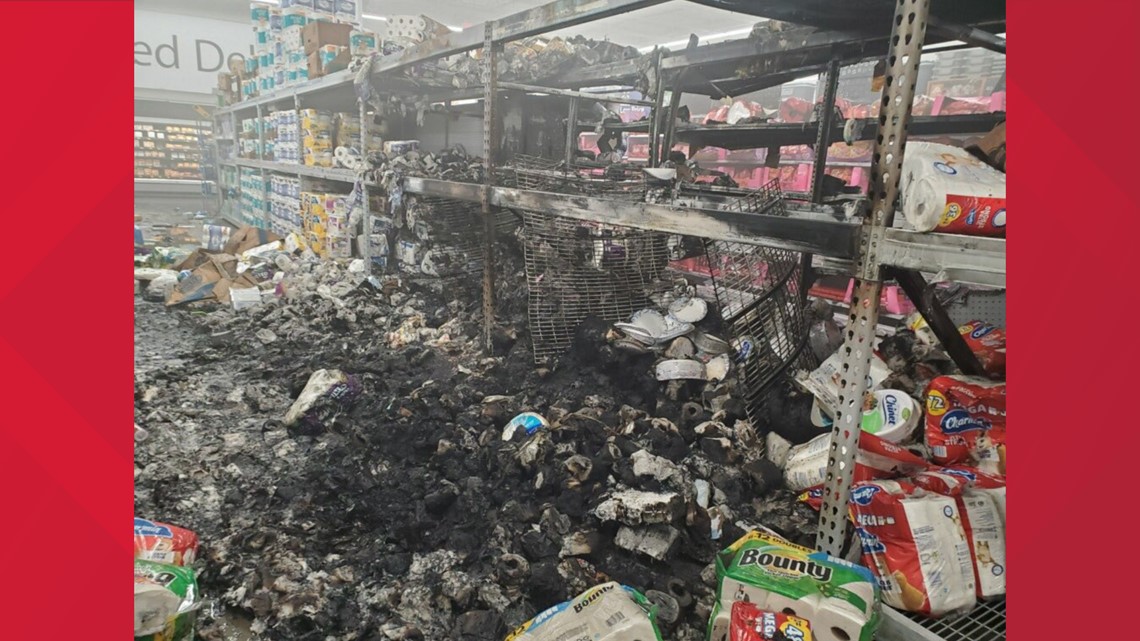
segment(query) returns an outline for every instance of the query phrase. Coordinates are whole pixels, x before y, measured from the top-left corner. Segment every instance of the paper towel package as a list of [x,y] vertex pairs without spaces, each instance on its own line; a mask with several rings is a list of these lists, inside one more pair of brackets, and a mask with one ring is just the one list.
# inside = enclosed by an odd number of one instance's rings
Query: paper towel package
[[747,602],[736,602],[731,606],[729,628],[724,638],[729,641],[811,641],[816,638],[812,633],[811,625],[807,620],[775,612],[764,611]]
[[514,630],[506,637],[505,641],[559,641],[573,639],[589,639],[593,641],[661,641],[661,636],[654,619],[655,609],[642,594],[631,588],[615,582],[610,582],[593,587],[572,599],[547,609]]
[[879,621],[879,589],[872,574],[864,567],[789,542],[777,536],[754,530],[717,555],[716,566],[718,581],[717,601],[710,619],[707,638],[720,640],[728,637],[714,635],[727,632],[733,604],[739,601],[747,602],[762,610],[803,618],[811,622],[814,638],[824,641],[871,641]]
[[905,218],[916,230],[986,236],[1004,236],[1006,229],[1006,195],[1005,174],[987,165],[961,148],[929,142],[911,141],[906,145],[901,183],[901,205]]
[[975,604],[976,585],[968,540],[955,498],[929,493],[906,481],[874,481],[856,484],[849,503],[856,533],[861,542],[863,563],[877,576],[885,602],[895,608],[936,617],[952,613],[969,611]]

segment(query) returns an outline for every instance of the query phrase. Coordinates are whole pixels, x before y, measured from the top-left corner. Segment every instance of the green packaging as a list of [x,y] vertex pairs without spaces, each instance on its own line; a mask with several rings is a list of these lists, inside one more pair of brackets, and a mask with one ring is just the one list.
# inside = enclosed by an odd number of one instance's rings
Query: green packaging
[[880,619],[880,589],[870,571],[863,567],[792,543],[766,532],[752,531],[718,554],[716,560],[718,584],[717,599],[708,627],[708,640],[716,641],[727,638],[732,602],[747,601],[764,611],[788,614],[810,620],[815,638],[821,641],[871,641]]
[[196,612],[199,606],[199,592],[194,571],[190,568],[136,559],[135,564],[135,641],[193,641]]

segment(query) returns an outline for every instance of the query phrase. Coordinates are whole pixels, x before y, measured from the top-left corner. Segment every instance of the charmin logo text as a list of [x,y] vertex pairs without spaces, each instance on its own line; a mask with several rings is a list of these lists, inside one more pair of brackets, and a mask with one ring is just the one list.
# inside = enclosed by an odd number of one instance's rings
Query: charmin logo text
[[870,505],[875,494],[880,491],[879,487],[872,485],[856,488],[852,493],[851,501],[862,506],[866,506]]
[[970,413],[962,409],[956,409],[946,413],[941,420],[940,424],[940,428],[943,433],[948,435],[957,434],[972,431],[981,431],[988,430],[990,426],[987,422],[980,421],[971,416]]

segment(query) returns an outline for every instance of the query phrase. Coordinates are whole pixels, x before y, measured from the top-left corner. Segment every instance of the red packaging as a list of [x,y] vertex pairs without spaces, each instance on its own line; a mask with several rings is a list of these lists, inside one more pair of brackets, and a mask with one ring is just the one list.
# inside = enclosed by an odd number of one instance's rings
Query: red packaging
[[731,613],[729,641],[792,641],[813,641],[810,623],[804,619],[780,613],[767,612],[759,609],[752,603],[743,601],[735,601],[732,606]]
[[810,101],[792,96],[782,99],[779,108],[779,117],[784,122],[807,122],[811,115],[815,105]]
[[196,558],[199,544],[197,535],[190,530],[163,523],[150,521],[136,517],[134,521],[134,534],[135,558],[180,566],[191,565]]
[[989,474],[975,468],[963,466],[933,467],[915,475],[912,480],[915,486],[928,491],[948,496],[961,496],[963,492],[971,488],[986,489],[996,489],[1005,487],[1005,478],[1000,476]]
[[1005,378],[1006,356],[1006,338],[1003,330],[976,320],[961,325],[958,330],[971,350],[977,357],[987,373],[994,377]]
[[961,376],[942,376],[931,380],[926,393],[925,439],[934,462],[940,465],[970,464],[989,474],[1005,474],[1006,406],[1006,384],[977,377]]
[[1005,595],[1005,567],[1006,561],[1005,538],[1004,497],[1005,479],[969,467],[946,467],[930,469],[915,476],[914,484],[923,489],[955,498],[963,529],[970,546],[971,559],[974,569],[977,596],[982,599]]
[[929,462],[901,446],[864,431],[859,432],[859,448],[854,475],[854,481],[909,476],[929,468]]
[[1006,197],[990,197],[951,193],[946,195],[943,214],[934,232],[983,236],[1001,236],[1005,235],[1006,217]]
[[858,484],[853,488],[849,508],[862,548],[862,563],[872,571],[882,588],[884,601],[895,608],[936,617],[951,613],[966,612],[975,605],[976,581],[969,543],[962,526],[962,518],[955,499],[926,492],[905,481],[876,481]]

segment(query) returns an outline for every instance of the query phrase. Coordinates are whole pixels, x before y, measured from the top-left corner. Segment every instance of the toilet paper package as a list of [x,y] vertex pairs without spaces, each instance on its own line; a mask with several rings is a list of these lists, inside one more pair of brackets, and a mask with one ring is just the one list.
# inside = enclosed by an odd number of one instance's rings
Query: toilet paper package
[[959,326],[958,330],[970,349],[978,359],[987,374],[993,377],[1004,378],[1006,366],[1006,341],[1005,332],[1001,329],[977,320]]
[[567,601],[547,609],[521,625],[508,635],[504,641],[561,641],[573,639],[589,639],[593,641],[661,641],[661,635],[655,622],[655,607],[638,591],[615,582],[609,582],[592,588]]
[[954,498],[929,493],[906,481],[874,481],[857,484],[852,491],[849,506],[856,533],[860,540],[863,563],[876,575],[885,602],[895,608],[936,617],[969,611],[975,604],[976,584],[969,543],[963,528],[962,517]]
[[[708,627],[709,639],[728,628],[733,603],[744,601],[761,610],[802,618],[812,623],[813,638],[825,641],[871,641],[879,622],[879,589],[872,574],[864,567],[792,543],[767,532],[752,531],[716,556],[716,567],[718,582],[717,600]],[[816,622],[816,617],[826,623],[822,628]]]
[[134,566],[135,583],[134,592],[134,633],[136,641],[193,641],[195,616],[200,606],[198,588],[194,571],[189,568],[136,559]]
[[179,566],[192,564],[196,557],[199,544],[197,535],[192,531],[172,525],[134,517],[134,536],[135,558]]
[[937,377],[929,383],[926,394],[925,442],[931,451],[932,460],[939,465],[969,464],[989,474],[1004,474],[1006,453],[1006,384],[977,377],[955,375]]
[[987,474],[977,469],[958,466],[931,469],[915,476],[913,481],[916,486],[928,491],[952,497],[956,500],[973,561],[978,597],[983,599],[1005,595],[1005,478]]
[[1002,596],[1006,593],[1006,561],[1004,511],[1000,509],[989,492],[968,490],[957,499],[962,516],[963,527],[968,540],[975,573],[976,593],[979,598],[986,599]]
[[917,230],[985,236],[1004,236],[1006,229],[1006,197],[1005,174],[987,165],[961,148],[929,142],[911,141],[906,145],[901,186],[901,207],[906,220]]
[[[902,447],[862,430],[859,436],[859,448],[856,454],[855,481],[889,478],[917,473],[927,468],[928,464],[925,460]],[[830,433],[824,433],[806,443],[792,448],[788,453],[784,473],[785,481],[790,489],[800,491],[825,483],[830,447]]]

